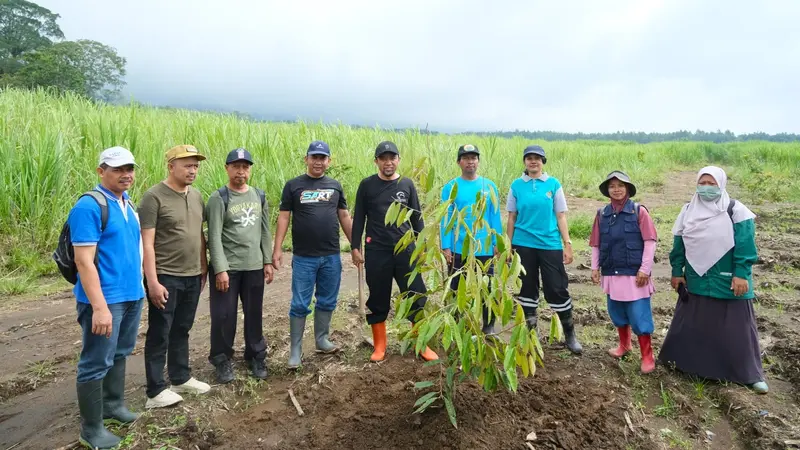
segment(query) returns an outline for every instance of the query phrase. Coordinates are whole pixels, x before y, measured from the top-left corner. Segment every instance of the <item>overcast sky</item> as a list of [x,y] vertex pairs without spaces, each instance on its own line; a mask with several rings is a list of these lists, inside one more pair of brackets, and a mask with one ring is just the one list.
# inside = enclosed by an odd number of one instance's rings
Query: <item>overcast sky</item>
[[447,132],[514,129],[598,132],[626,131],[729,130],[736,132],[800,132],[800,25],[800,0],[664,0],[496,1],[456,0],[215,1],[193,0],[38,0],[39,4],[61,15],[60,24],[68,39],[90,38],[112,46],[127,59],[126,95],[146,103],[236,110],[265,116],[342,122],[391,127],[419,126]]

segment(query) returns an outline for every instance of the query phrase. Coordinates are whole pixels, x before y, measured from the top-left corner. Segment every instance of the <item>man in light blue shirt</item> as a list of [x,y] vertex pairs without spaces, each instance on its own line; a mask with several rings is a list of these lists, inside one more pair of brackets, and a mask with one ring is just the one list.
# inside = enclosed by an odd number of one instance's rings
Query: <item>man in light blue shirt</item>
[[[458,148],[457,160],[462,172],[461,176],[450,181],[442,188],[441,197],[443,202],[450,198],[453,188],[457,184],[457,192],[454,201],[443,218],[440,234],[443,252],[450,266],[451,275],[463,267],[465,260],[462,256],[464,241],[468,236],[468,229],[473,235],[470,243],[470,248],[477,259],[483,263],[491,259],[496,253],[496,234],[503,233],[500,213],[499,192],[494,182],[477,174],[480,160],[480,152],[476,145],[466,144]],[[484,305],[483,310],[483,333],[488,334],[493,332],[495,317],[490,317],[490,309]],[[475,230],[477,199],[482,197],[486,203],[482,217],[486,224]],[[446,228],[456,211],[464,211],[464,226],[458,223],[448,231]],[[459,277],[454,277],[451,282],[451,290],[458,290]],[[493,274],[493,266],[489,267],[488,274]]]
[[[81,420],[80,442],[93,448],[110,448],[119,444],[121,440],[104,427],[104,418],[120,424],[132,423],[139,415],[129,411],[124,402],[126,360],[135,346],[145,292],[143,284],[142,253],[139,220],[127,193],[135,178],[135,164],[133,156],[126,148],[113,147],[101,152],[97,170],[101,183],[95,188],[102,196],[83,195],[71,210],[67,219],[78,277],[74,290],[77,302],[78,321],[82,328],[82,347],[77,369],[77,394]],[[106,224],[102,220],[100,201],[107,205]]]

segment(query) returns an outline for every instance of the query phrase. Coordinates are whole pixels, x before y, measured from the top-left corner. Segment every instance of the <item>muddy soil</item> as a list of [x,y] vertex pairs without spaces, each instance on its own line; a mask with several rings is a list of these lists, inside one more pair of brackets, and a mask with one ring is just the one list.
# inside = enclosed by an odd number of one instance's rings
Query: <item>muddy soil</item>
[[[571,355],[559,344],[545,345],[545,367],[538,369],[534,378],[521,379],[518,392],[485,393],[475,383],[460,384],[455,401],[459,428],[453,428],[443,407],[435,407],[421,414],[413,414],[414,401],[425,392],[414,391],[413,382],[436,378],[439,370],[409,356],[400,356],[395,337],[390,335],[390,356],[383,364],[368,363],[370,349],[362,343],[369,330],[358,317],[357,275],[346,254],[340,300],[334,318],[332,338],[344,347],[335,355],[314,355],[312,326],[305,333],[303,370],[294,373],[285,369],[288,352],[288,306],[291,290],[291,268],[282,269],[265,293],[264,318],[271,376],[265,383],[251,380],[241,359],[241,319],[237,339],[237,380],[227,386],[214,385],[213,370],[207,361],[209,326],[207,291],[203,296],[191,336],[191,358],[195,377],[213,384],[211,394],[191,398],[171,409],[147,412],[135,425],[112,430],[127,437],[122,448],[232,449],[236,448],[479,449],[663,449],[769,449],[800,448],[800,282],[796,251],[800,242],[795,205],[760,205],[758,223],[759,264],[755,267],[756,311],[770,394],[757,397],[745,387],[695,380],[659,366],[651,376],[640,375],[638,348],[620,362],[607,356],[606,350],[615,345],[616,333],[608,318],[602,292],[590,282],[586,247],[576,253],[576,260],[568,269],[578,331],[585,350],[581,357]],[[80,330],[75,320],[74,298],[67,291],[40,298],[16,298],[0,307],[0,449],[43,449],[75,446],[79,426],[75,390],[75,366],[80,348]],[[668,239],[661,239],[654,275],[657,291],[652,301],[655,325],[653,344],[656,354],[670,324],[676,298],[669,288]],[[145,400],[142,349],[147,320],[143,313],[138,344],[128,365],[127,391],[130,408],[143,412]],[[641,194],[651,210],[679,205],[690,196],[694,173],[677,173],[661,192]],[[596,201],[570,198],[571,211],[593,212],[598,205]],[[300,416],[287,395],[291,388],[304,414]],[[551,315],[549,308],[542,308],[540,325]],[[537,439],[526,443],[526,437],[534,431]]]

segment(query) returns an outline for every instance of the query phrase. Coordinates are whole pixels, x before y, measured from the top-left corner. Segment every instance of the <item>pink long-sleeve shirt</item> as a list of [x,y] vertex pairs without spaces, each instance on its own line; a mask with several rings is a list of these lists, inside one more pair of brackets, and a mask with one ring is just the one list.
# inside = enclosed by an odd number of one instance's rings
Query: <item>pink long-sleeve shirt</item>
[[[612,300],[619,301],[633,301],[649,297],[656,291],[651,277],[643,287],[636,286],[636,276],[601,276],[601,286],[604,292],[609,295]],[[656,246],[657,234],[653,221],[646,209],[642,207],[639,212],[639,226],[644,242],[644,247],[642,261],[639,271],[647,274],[651,273]],[[596,215],[590,238],[590,245],[592,249],[592,270],[599,270],[599,247],[600,243],[599,224],[599,216]]]

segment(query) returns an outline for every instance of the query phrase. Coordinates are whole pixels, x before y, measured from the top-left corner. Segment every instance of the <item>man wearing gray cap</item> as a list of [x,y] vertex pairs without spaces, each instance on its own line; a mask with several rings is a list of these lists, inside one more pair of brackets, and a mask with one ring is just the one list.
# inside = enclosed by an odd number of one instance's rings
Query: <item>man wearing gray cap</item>
[[119,444],[121,439],[104,428],[104,418],[124,425],[132,422],[140,416],[128,410],[124,401],[126,360],[135,346],[145,292],[143,287],[142,252],[139,220],[127,193],[135,178],[135,160],[130,151],[121,147],[112,147],[101,153],[96,171],[101,180],[94,190],[82,195],[69,213],[67,224],[77,270],[77,279],[73,291],[77,301],[78,321],[82,329],[82,346],[77,368],[77,394],[81,420],[80,443],[95,448],[110,448]]

